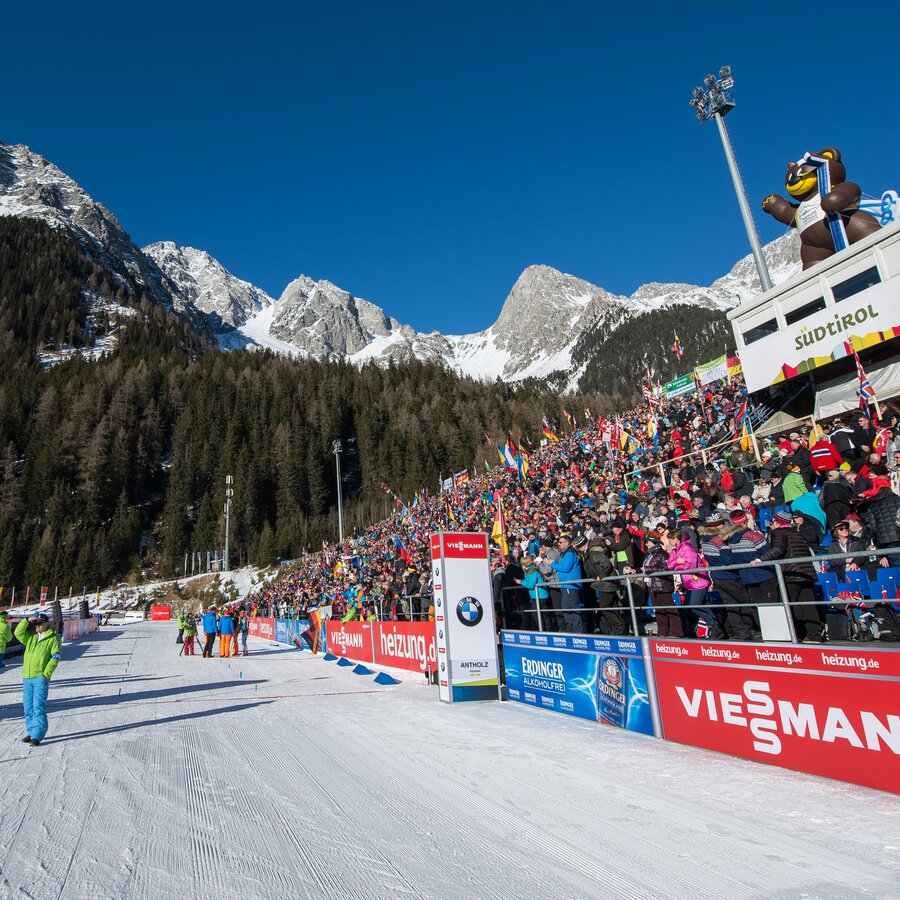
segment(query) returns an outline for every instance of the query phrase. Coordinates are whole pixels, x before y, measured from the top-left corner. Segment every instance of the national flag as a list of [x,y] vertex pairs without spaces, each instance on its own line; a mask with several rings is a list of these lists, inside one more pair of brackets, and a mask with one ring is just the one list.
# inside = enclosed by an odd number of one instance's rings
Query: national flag
[[442,501],[449,520],[450,522],[455,521],[455,516],[451,507],[447,499],[442,497]]
[[464,470],[460,472],[453,475],[453,481],[454,487],[458,487],[469,482],[470,478],[468,470]]
[[593,416],[589,408],[586,405],[585,410],[585,416],[587,421],[590,422],[593,420]]
[[751,450],[752,442],[751,433],[749,426],[749,417],[744,417],[741,434],[740,446],[742,450],[747,451]]
[[738,375],[742,374],[742,364],[738,354],[732,357],[728,357],[726,361],[728,378],[729,380]]
[[675,339],[672,347],[672,351],[679,360],[683,356],[684,350],[677,333],[673,330],[674,337]]
[[563,413],[569,425],[570,430],[574,432],[575,428],[574,420],[572,416],[564,408]]
[[648,436],[651,440],[656,441],[658,434],[658,422],[656,417],[652,412],[648,420],[647,431]]
[[402,541],[399,537],[395,536],[392,539],[395,549],[399,551],[401,558],[409,565],[412,561],[411,555],[404,545]]
[[337,559],[334,564],[333,571],[333,577],[338,578],[343,570],[343,564],[341,559]]
[[502,556],[507,557],[509,552],[506,534],[506,528],[501,497],[499,491],[495,493],[496,510],[495,519],[492,530],[492,538],[499,547]]
[[317,653],[320,634],[324,617],[321,608],[315,608],[307,611],[307,616],[309,623],[309,628],[301,634],[301,636],[315,655]]
[[858,355],[854,350],[854,356],[856,364],[859,381],[858,396],[859,394],[859,407],[868,414],[868,407],[870,403],[875,403],[877,408],[877,401],[875,391],[868,379]]
[[519,453],[518,448],[513,438],[511,431],[508,434],[508,443],[507,445],[512,453],[513,457],[517,457]]
[[508,468],[515,470],[517,469],[516,457],[510,445],[506,443],[503,448],[504,454],[504,465]]
[[542,421],[543,433],[547,440],[554,443],[558,443],[560,440],[556,433],[549,423],[545,416]]
[[516,460],[517,464],[517,473],[520,480],[525,482],[529,466],[529,455],[521,448]]

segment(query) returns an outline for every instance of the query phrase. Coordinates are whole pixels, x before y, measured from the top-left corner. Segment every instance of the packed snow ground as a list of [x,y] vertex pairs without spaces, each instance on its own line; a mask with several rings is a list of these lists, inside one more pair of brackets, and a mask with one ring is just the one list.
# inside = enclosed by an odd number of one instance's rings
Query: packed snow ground
[[900,896],[900,801],[896,796],[763,766],[506,703],[440,705],[434,689],[410,674],[398,686],[384,687],[314,655],[252,639],[249,658],[179,658],[175,624],[149,622],[105,629],[95,637],[66,646],[50,689],[50,734],[38,749],[22,745],[20,656],[0,676],[0,896],[43,898],[620,898],[884,898]]

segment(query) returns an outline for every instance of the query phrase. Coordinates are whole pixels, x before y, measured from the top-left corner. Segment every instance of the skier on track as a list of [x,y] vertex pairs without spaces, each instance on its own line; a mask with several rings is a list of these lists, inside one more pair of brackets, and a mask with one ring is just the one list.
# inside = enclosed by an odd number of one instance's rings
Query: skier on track
[[185,617],[184,628],[184,640],[183,653],[185,656],[190,655],[195,655],[194,643],[197,632],[197,626],[196,621],[193,615],[189,615]]
[[246,610],[241,608],[240,616],[236,627],[240,642],[240,650],[236,655],[248,656],[248,647],[249,621]]
[[50,627],[50,618],[42,613],[29,619],[22,619],[16,627],[15,636],[25,648],[22,669],[24,714],[27,733],[22,742],[38,746],[45,737],[48,727],[46,707],[50,679],[59,662],[61,649],[59,637]]

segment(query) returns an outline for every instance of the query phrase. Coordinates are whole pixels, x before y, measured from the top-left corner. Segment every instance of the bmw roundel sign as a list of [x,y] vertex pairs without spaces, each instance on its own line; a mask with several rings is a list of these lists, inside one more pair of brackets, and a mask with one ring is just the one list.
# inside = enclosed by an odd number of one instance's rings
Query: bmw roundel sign
[[480,601],[473,597],[463,597],[458,603],[456,609],[457,617],[462,624],[471,627],[477,626],[483,618],[484,612],[483,607]]

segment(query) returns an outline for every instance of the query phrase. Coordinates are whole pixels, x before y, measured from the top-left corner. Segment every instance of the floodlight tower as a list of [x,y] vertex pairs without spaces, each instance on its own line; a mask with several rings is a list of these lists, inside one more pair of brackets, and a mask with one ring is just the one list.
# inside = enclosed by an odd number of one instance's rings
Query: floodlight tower
[[725,115],[735,107],[732,90],[734,83],[731,66],[722,66],[717,79],[709,73],[703,80],[704,87],[697,86],[693,88],[690,104],[694,107],[696,116],[701,123],[711,118],[715,119],[729,168],[763,292],[771,290],[773,285],[769,274],[734,153],[724,119]]
[[336,459],[337,495],[339,535],[339,541],[343,545],[344,537],[344,533],[342,503],[341,473],[340,456],[342,452],[342,443],[339,439],[332,442],[332,450]]

